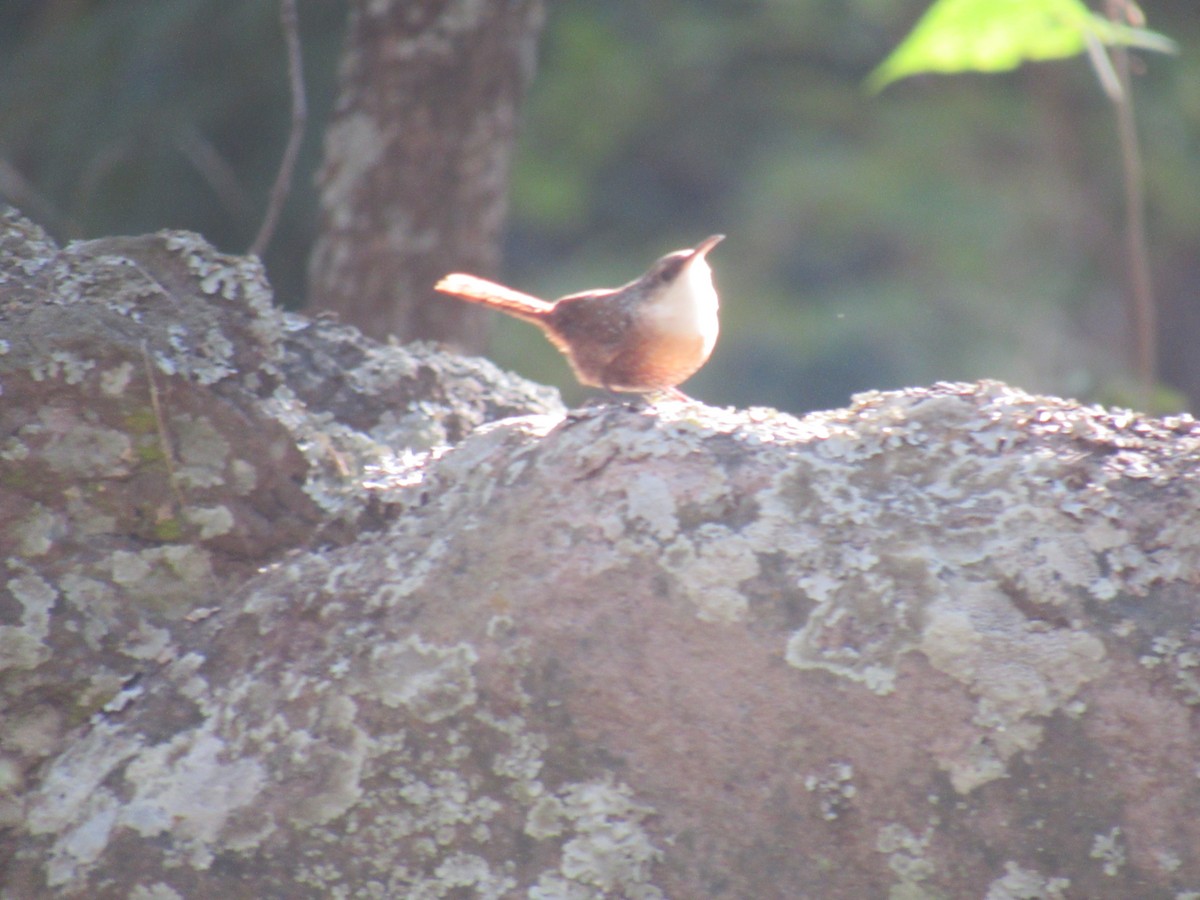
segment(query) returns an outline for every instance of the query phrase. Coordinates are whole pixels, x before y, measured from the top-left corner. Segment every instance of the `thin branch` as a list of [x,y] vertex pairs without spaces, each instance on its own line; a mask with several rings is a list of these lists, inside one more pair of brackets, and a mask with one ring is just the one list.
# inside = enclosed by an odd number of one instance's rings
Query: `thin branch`
[[4,158],[0,158],[0,200],[4,200],[21,209],[61,239],[73,231],[67,224],[63,215],[46,196],[39,191],[14,165]]
[[290,133],[278,173],[272,188],[262,224],[248,252],[261,258],[272,237],[290,190],[307,118],[307,106],[303,76],[297,7],[295,0],[280,0],[280,15],[288,56],[288,69],[292,100]]
[[213,144],[190,122],[177,128],[175,135],[175,146],[211,188],[225,211],[237,220],[248,218],[252,211],[245,192],[233,168],[221,155]]
[[[134,139],[130,133],[107,143],[97,151],[91,153],[75,185],[70,202],[70,210],[68,214],[68,223],[80,223],[93,204],[95,196],[108,177],[123,163],[127,162],[133,154]],[[67,237],[79,237],[81,233],[68,233]]]
[[[1130,297],[1130,316],[1134,334],[1134,367],[1142,394],[1142,406],[1151,401],[1157,374],[1157,315],[1150,269],[1145,219],[1145,202],[1143,188],[1143,170],[1133,110],[1129,54],[1126,47],[1117,45],[1112,48],[1113,65],[1121,88],[1119,96],[1112,98],[1116,112],[1126,201],[1126,242],[1129,261]],[[1127,18],[1130,14],[1126,0],[1109,0],[1108,15],[1114,21]]]
[[169,485],[177,505],[176,514],[184,508],[184,499],[178,485],[174,463],[174,454],[168,434],[147,343],[143,340],[141,344],[144,365],[152,411],[154,415],[159,445],[167,471]]
[[[185,509],[184,497],[180,488],[174,461],[174,453],[168,433],[159,392],[155,381],[154,370],[147,342],[142,340],[141,347],[151,406],[154,415],[160,451],[162,453],[168,477],[168,483],[176,505],[173,512],[176,517],[181,517]],[[221,596],[221,585],[214,571],[210,568],[207,574],[214,591],[214,596]],[[189,621],[199,621],[205,615]],[[198,615],[200,611],[193,611]]]

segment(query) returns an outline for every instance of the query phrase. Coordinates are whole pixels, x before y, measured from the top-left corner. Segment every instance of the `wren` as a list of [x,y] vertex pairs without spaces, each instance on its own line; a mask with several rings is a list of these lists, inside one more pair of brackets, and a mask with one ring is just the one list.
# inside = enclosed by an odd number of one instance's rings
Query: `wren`
[[625,392],[664,393],[687,399],[677,387],[702,367],[713,350],[719,332],[718,300],[706,254],[725,237],[714,234],[692,248],[672,252],[656,261],[645,274],[621,287],[580,292],[549,302],[469,274],[448,274],[435,285],[436,291],[500,310],[539,327],[567,358],[577,379],[584,385]]

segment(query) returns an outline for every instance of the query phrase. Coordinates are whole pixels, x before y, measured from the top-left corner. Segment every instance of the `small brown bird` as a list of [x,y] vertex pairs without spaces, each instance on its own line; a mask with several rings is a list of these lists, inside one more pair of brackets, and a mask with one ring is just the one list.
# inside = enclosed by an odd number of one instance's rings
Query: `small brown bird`
[[568,359],[578,380],[584,385],[637,393],[664,392],[686,399],[676,386],[694,374],[709,358],[719,333],[718,298],[705,256],[724,236],[712,235],[693,248],[676,251],[660,258],[644,275],[619,288],[580,292],[549,302],[469,274],[453,273],[442,278],[434,289],[462,299],[492,307],[537,325]]

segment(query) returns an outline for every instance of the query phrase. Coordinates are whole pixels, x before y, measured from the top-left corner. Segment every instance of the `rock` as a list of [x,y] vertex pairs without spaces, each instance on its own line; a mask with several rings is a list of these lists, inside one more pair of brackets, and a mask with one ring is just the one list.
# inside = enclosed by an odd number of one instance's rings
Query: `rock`
[[[859,395],[848,408],[796,419],[770,410],[722,411],[697,404],[605,405],[565,414],[542,392],[433,350],[373,346],[346,328],[274,313],[253,264],[217,254],[193,237],[165,233],[111,251],[75,244],[5,286],[3,497],[8,585],[2,639],[9,827],[0,859],[5,896],[539,898],[1183,897],[1200,889],[1200,628],[1195,597],[1200,577],[1200,428],[1187,416],[1155,420],[981,383]],[[26,273],[36,237],[6,240],[4,271]],[[204,435],[199,463],[187,456],[188,434]],[[38,319],[42,343],[16,326]],[[90,300],[60,300],[77,283]]]

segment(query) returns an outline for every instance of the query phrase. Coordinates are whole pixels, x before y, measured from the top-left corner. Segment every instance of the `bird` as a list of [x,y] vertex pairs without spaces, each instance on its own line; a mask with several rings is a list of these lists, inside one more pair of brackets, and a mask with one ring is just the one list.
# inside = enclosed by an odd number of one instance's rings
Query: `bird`
[[612,391],[667,395],[683,400],[690,399],[677,388],[703,366],[713,351],[719,333],[719,301],[706,256],[725,236],[711,235],[693,247],[662,255],[643,275],[618,288],[589,290],[547,301],[471,274],[450,273],[435,284],[437,292],[496,309],[537,326],[566,357],[579,383]]

